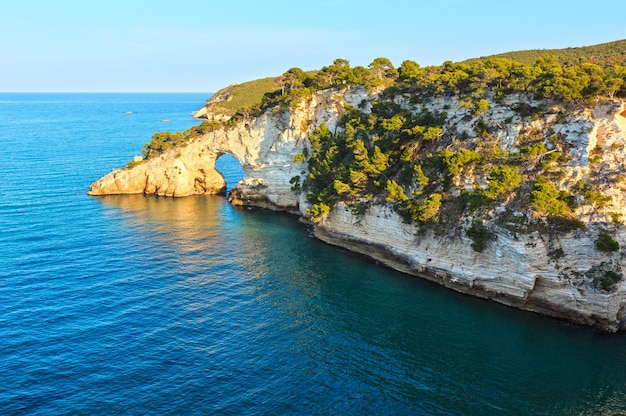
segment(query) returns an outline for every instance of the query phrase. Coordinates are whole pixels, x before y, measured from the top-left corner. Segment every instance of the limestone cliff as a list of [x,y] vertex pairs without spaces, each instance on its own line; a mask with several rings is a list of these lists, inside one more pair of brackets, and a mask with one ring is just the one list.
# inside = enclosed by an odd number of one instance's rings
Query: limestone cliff
[[[557,233],[545,229],[518,233],[515,222],[524,222],[532,215],[526,207],[497,206],[484,221],[494,233],[483,252],[475,252],[465,231],[472,221],[471,213],[463,212],[455,227],[425,230],[404,222],[384,199],[370,200],[365,211],[355,216],[346,205],[339,203],[328,216],[314,225],[315,235],[325,241],[370,256],[395,269],[431,280],[458,291],[494,300],[511,306],[613,331],[626,329],[626,286],[622,272],[624,267],[622,251],[604,252],[597,250],[595,243],[600,233],[610,233],[621,247],[626,247],[626,232],[621,224],[612,220],[626,213],[626,175],[626,122],[623,102],[615,101],[586,108],[551,108],[549,104],[518,95],[512,95],[498,102],[491,100],[489,109],[478,116],[471,113],[460,99],[454,97],[438,98],[416,105],[401,96],[393,98],[396,104],[405,108],[418,107],[447,114],[443,134],[462,136],[468,141],[480,141],[476,124],[485,119],[496,128],[492,134],[500,148],[512,152],[519,152],[518,136],[529,131],[539,132],[544,138],[558,136],[570,158],[560,166],[559,187],[566,189],[585,179],[611,199],[601,207],[580,203],[575,213],[586,225],[582,229]],[[309,206],[304,194],[292,192],[290,178],[307,175],[307,164],[294,156],[307,153],[310,146],[308,138],[312,130],[324,122],[332,132],[342,128],[340,121],[348,106],[369,111],[377,95],[359,87],[319,91],[290,109],[268,109],[259,116],[243,119],[231,126],[205,133],[184,146],[169,150],[157,157],[146,160],[131,168],[116,170],[93,184],[89,193],[93,195],[140,193],[168,196],[221,193],[225,188],[224,179],[215,169],[215,162],[222,154],[231,154],[241,163],[245,176],[231,193],[230,201],[235,204],[257,206],[299,214],[306,219]],[[456,176],[449,192],[453,194],[486,181],[483,172],[472,172]],[[545,109],[540,116],[515,111],[521,106]],[[613,280],[610,286],[603,286],[602,281],[608,274]],[[511,211],[508,222],[501,222],[503,211]]]
[[325,91],[315,95],[311,100],[289,111],[278,112],[268,111],[257,117],[246,119],[232,127],[216,130],[190,141],[187,145],[168,150],[159,156],[148,159],[131,168],[117,169],[92,184],[88,194],[93,195],[145,193],[161,196],[182,196],[224,193],[226,186],[223,177],[215,168],[215,162],[223,154],[232,155],[240,162],[244,172],[244,179],[238,185],[231,199],[236,204],[251,204],[282,211],[299,212],[300,197],[293,193],[289,181],[292,177],[302,174],[306,168],[305,162],[294,162],[294,155],[304,152],[310,130],[324,122],[334,130],[346,104],[355,106],[368,96],[364,88],[337,91]]

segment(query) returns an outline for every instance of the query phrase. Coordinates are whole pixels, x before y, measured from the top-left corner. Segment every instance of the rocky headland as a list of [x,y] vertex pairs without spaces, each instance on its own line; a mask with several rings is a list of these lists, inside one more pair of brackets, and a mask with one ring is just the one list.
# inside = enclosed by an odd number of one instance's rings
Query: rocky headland
[[[222,123],[192,136],[187,142],[123,169],[115,170],[91,185],[89,195],[141,194],[176,197],[225,193],[224,177],[215,168],[215,160],[227,153],[240,162],[245,176],[229,195],[229,201],[236,205],[254,206],[296,214],[312,226],[315,236],[328,243],[366,255],[404,273],[424,278],[452,289],[519,308],[613,332],[626,328],[626,286],[623,275],[626,232],[620,220],[626,212],[626,122],[625,103],[615,98],[582,105],[564,104],[519,93],[502,97],[486,93],[482,110],[478,111],[457,95],[438,96],[416,102],[408,94],[386,94],[383,88],[341,86],[319,90],[286,106],[276,106],[224,123],[228,117],[203,110],[197,115]],[[523,182],[476,207],[470,202],[460,203],[473,192],[490,190],[494,169],[471,163],[446,176],[432,169],[430,183],[442,202],[436,220],[408,221],[396,200],[382,194],[335,200],[330,211],[317,216],[311,209],[316,203],[298,181],[311,175],[307,158],[315,153],[310,137],[322,126],[335,135],[346,132],[345,115],[357,108],[366,120],[383,99],[410,114],[445,114],[436,138],[423,143],[423,162],[448,149],[459,150],[461,145],[475,149],[491,146],[517,160]],[[549,217],[540,218],[528,202],[531,185],[523,196],[524,181],[532,179],[539,167],[549,174],[554,188],[563,192],[579,187],[582,191],[567,196],[575,226],[555,226]],[[479,220],[484,232],[483,246],[476,250],[477,239],[468,232]],[[541,143],[541,151],[534,153],[523,143]],[[597,242],[606,237],[614,246],[606,250]]]

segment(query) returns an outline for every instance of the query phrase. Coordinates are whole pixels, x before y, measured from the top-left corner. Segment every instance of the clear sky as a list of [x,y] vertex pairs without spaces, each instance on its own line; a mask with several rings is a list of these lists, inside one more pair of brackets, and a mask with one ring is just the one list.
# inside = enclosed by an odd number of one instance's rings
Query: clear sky
[[626,38],[625,6],[621,3],[573,0],[485,0],[307,0],[231,0],[227,1],[199,0],[0,0],[0,91],[96,91],[213,92],[224,86],[262,77],[280,75],[289,68],[318,69],[340,58],[349,60],[352,66],[367,66],[375,57],[388,57],[396,66],[408,58],[425,66],[515,50],[570,47],[592,45]]

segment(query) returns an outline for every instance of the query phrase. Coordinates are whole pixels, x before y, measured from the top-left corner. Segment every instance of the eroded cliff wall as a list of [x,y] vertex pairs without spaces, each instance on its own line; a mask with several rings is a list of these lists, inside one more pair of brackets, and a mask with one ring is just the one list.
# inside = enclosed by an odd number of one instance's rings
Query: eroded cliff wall
[[[431,230],[422,234],[414,227],[403,223],[396,213],[386,206],[373,206],[361,217],[354,217],[346,206],[338,206],[323,222],[314,227],[314,234],[323,241],[369,256],[399,271],[424,278],[460,292],[494,300],[507,305],[610,331],[623,329],[626,322],[626,289],[622,280],[610,293],[594,287],[593,277],[603,269],[612,270],[623,261],[620,253],[608,254],[596,251],[594,242],[602,228],[591,226],[588,230],[560,236],[548,236],[537,233],[521,236],[499,227],[494,238],[483,252],[476,252],[471,247],[472,241],[463,232],[453,231],[442,235]],[[625,236],[619,233],[620,245],[626,244]],[[560,249],[564,255],[557,257],[551,254]]]
[[215,162],[222,154],[228,154],[239,160],[244,172],[244,180],[237,186],[235,203],[245,203],[253,201],[268,208],[298,212],[300,197],[293,193],[289,181],[294,176],[303,174],[306,169],[306,162],[294,162],[294,156],[303,152],[307,144],[309,131],[325,122],[330,128],[335,129],[346,104],[355,106],[369,96],[363,87],[338,91],[324,91],[314,95],[311,100],[287,111],[267,111],[260,116],[245,119],[235,126],[209,132],[190,141],[187,145],[168,150],[159,156],[148,159],[130,168],[117,169],[92,184],[89,195],[124,194],[134,194],[139,193],[178,197],[203,194],[217,194],[225,192],[224,178],[215,168]]
[[[626,121],[623,102],[615,101],[586,108],[564,110],[523,96],[513,95],[497,103],[492,100],[490,109],[478,116],[472,114],[460,99],[454,97],[438,98],[416,105],[399,96],[394,99],[399,106],[448,113],[443,133],[477,141],[476,128],[481,119],[497,127],[492,134],[501,148],[510,152],[519,152],[519,135],[532,130],[546,137],[558,137],[566,146],[570,161],[561,165],[558,186],[567,189],[583,179],[611,198],[604,208],[581,204],[574,213],[586,224],[584,229],[562,233],[518,233],[497,222],[498,214],[510,207],[496,207],[485,221],[494,233],[483,253],[474,251],[464,231],[472,220],[471,216],[460,218],[456,227],[425,231],[404,222],[384,200],[370,203],[365,213],[355,216],[341,203],[324,219],[314,225],[315,235],[327,242],[367,255],[403,272],[423,277],[459,291],[494,300],[512,306],[612,331],[626,328],[626,285],[623,278],[623,256],[621,252],[598,252],[594,243],[600,233],[610,232],[622,247],[626,247],[626,233],[622,225],[611,220],[626,214]],[[269,109],[260,116],[242,120],[235,126],[210,132],[194,139],[186,146],[170,150],[129,169],[116,170],[92,185],[90,195],[141,193],[168,196],[220,193],[225,189],[223,178],[215,169],[215,162],[222,154],[231,154],[241,163],[245,176],[229,196],[232,203],[257,206],[300,214],[305,220],[310,206],[304,195],[291,191],[290,178],[307,175],[307,163],[294,160],[295,156],[309,151],[309,133],[323,122],[332,130],[340,129],[340,120],[347,106],[358,107],[367,112],[378,95],[359,87],[317,92],[312,98],[287,110]],[[450,193],[459,193],[487,180],[481,172],[469,172],[454,178]],[[515,110],[523,105],[532,108],[543,106],[545,110],[540,117],[530,114],[526,116]],[[597,283],[607,274],[620,278],[609,290]],[[512,215],[526,219],[532,214],[524,207]]]

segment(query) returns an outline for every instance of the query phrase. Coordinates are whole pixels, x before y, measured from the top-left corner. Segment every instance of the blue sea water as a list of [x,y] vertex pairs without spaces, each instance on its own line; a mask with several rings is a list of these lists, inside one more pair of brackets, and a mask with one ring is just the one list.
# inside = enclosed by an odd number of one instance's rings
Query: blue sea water
[[[421,280],[393,272],[364,259],[314,240],[294,216],[232,207],[220,196],[175,199],[138,196],[87,197],[88,184],[130,160],[155,131],[184,129],[198,123],[190,116],[210,94],[0,94],[0,415],[281,415],[285,414],[346,415],[612,415],[626,414],[626,335],[600,333],[451,292]],[[237,162],[225,157],[218,160],[230,187],[242,176]]]

